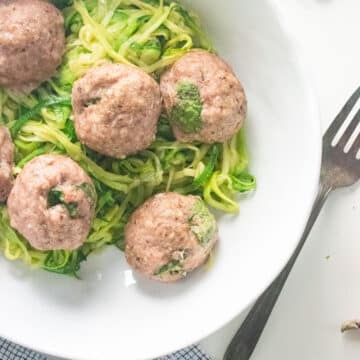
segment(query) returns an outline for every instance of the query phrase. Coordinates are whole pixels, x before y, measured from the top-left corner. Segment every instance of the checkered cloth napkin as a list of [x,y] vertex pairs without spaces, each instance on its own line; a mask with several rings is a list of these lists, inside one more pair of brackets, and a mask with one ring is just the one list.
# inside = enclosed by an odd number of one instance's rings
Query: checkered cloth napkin
[[[31,350],[18,345],[12,343],[4,339],[0,338],[0,360],[47,360],[46,356],[35,352]],[[203,353],[197,346],[191,346],[181,350],[173,354],[162,357],[156,360],[211,360],[208,356]]]

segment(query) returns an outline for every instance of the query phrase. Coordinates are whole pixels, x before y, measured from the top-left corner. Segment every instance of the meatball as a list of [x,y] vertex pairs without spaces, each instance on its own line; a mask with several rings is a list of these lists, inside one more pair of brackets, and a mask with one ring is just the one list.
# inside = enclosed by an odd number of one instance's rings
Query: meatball
[[90,148],[110,157],[123,158],[130,154],[136,153],[147,148],[155,138],[157,125],[161,110],[161,101],[160,88],[156,81],[142,70],[133,66],[118,64],[107,64],[102,66],[90,69],[85,76],[78,80],[73,87],[73,106],[76,132],[79,140]]
[[28,162],[16,180],[8,199],[8,209],[12,227],[19,231],[30,243],[32,247],[41,250],[73,250],[81,246],[88,236],[95,210],[96,194],[92,181],[82,168],[70,158],[60,155],[49,155],[40,156]]
[[230,66],[217,56],[202,50],[196,50],[188,53],[179,59],[171,68],[167,70],[161,78],[160,85],[165,107],[169,117],[175,137],[180,141],[185,142],[198,141],[206,143],[224,142],[231,138],[242,126],[246,115],[247,107],[246,97],[242,86]]
[[135,211],[125,229],[125,239],[126,245],[125,252],[128,263],[136,270],[149,278],[165,282],[173,282],[179,280],[204,263],[207,259],[218,238],[218,232],[216,220],[200,198],[195,196],[186,196],[175,193],[161,193],[151,198]]
[[60,64],[65,48],[65,39],[64,20],[59,10],[52,5],[44,1],[38,0],[4,0],[0,2],[0,86],[29,92],[35,88],[42,82],[50,78],[54,73]]
[[14,146],[8,129],[4,126],[0,126],[0,202],[5,202],[9,194],[13,183],[13,179],[12,170],[14,159]]

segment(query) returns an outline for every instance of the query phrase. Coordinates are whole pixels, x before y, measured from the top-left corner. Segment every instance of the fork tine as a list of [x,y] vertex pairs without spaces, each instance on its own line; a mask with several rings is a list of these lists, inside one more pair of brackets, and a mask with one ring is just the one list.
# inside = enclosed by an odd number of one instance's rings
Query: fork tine
[[360,119],[360,108],[354,117],[351,121],[351,122],[346,129],[344,133],[341,137],[337,145],[338,146],[342,149],[344,149],[357,127],[359,123]]
[[336,134],[350,113],[360,97],[360,87],[358,87],[351,97],[349,99],[335,119],[326,132],[323,138],[330,142],[331,142]]
[[360,133],[359,133],[351,147],[349,153],[351,156],[356,157],[357,154],[360,148]]

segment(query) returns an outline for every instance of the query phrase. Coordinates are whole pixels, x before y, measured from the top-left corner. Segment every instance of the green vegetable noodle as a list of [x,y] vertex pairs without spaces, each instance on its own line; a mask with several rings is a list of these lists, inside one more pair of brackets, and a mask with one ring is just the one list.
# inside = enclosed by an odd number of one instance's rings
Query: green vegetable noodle
[[[15,145],[15,174],[19,174],[24,166],[35,157],[44,154],[62,154],[68,156],[78,163],[92,178],[96,191],[86,183],[78,186],[95,205],[96,210],[90,233],[84,245],[75,251],[40,251],[32,248],[26,240],[10,226],[10,219],[5,205],[0,205],[0,250],[8,260],[20,259],[30,266],[65,275],[77,276],[81,264],[93,252],[111,244],[124,251],[124,227],[133,211],[154,193],[168,191],[201,196],[207,205],[227,213],[236,213],[240,210],[235,195],[255,189],[255,178],[247,173],[248,159],[245,137],[243,129],[225,144],[180,143],[174,140],[169,121],[176,123],[182,130],[189,133],[199,131],[202,127],[202,104],[198,88],[190,83],[180,83],[178,87],[178,103],[168,118],[164,113],[159,120],[157,137],[147,150],[122,160],[110,158],[99,154],[80,144],[77,138],[72,120],[71,93],[74,82],[92,67],[109,62],[137,65],[158,80],[164,69],[194,47],[213,51],[210,41],[203,30],[196,15],[174,2],[159,0],[52,0],[62,12],[65,20],[66,52],[62,63],[54,77],[28,95],[12,90],[0,89],[0,122],[9,128]],[[77,217],[78,203],[66,203],[61,189],[54,188],[48,194],[47,207],[64,206],[73,218]],[[205,243],[214,231],[213,227],[197,223],[194,215],[192,229],[200,241]],[[158,274],[182,272],[181,263],[174,261],[159,269]],[[199,211],[203,213],[208,210],[202,205]]]

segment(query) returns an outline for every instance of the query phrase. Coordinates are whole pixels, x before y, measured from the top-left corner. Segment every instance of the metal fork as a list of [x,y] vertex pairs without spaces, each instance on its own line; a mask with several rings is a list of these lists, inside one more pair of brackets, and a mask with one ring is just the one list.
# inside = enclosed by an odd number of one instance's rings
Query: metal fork
[[224,356],[224,360],[248,360],[251,356],[261,335],[274,306],[289,275],[322,208],[330,192],[338,188],[345,187],[355,184],[360,177],[360,161],[356,157],[360,147],[360,133],[355,139],[349,151],[347,146],[360,122],[360,110],[356,113],[338,142],[334,144],[335,137],[352,111],[360,97],[360,86],[350,98],[328,129],[323,137],[323,147],[321,173],[318,194],[315,200],[311,213],[300,241],[292,256],[283,270],[256,302],[240,328],[230,343]]

